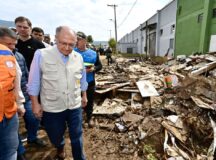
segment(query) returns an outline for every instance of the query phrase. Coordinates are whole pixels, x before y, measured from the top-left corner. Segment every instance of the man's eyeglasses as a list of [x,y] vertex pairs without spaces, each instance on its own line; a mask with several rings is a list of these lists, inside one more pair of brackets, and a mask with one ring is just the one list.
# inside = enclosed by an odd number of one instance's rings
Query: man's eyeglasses
[[63,46],[65,47],[69,47],[73,48],[77,45],[74,43],[68,43],[59,41],[56,43],[58,43]]

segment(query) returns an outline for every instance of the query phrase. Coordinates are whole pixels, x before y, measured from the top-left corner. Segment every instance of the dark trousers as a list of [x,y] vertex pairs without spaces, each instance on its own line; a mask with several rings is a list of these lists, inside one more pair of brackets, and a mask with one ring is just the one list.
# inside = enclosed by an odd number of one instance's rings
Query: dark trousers
[[112,63],[112,57],[111,56],[107,56],[107,63],[108,65]]
[[58,149],[63,149],[65,144],[64,138],[64,134],[67,127],[69,128],[69,134],[71,142],[72,151],[73,159],[76,160],[85,160],[85,157],[83,153],[83,149],[82,132],[82,109],[80,106],[80,108],[69,110],[71,109],[68,109],[62,112],[55,113],[47,112],[43,112],[43,122],[45,129],[52,144]]
[[32,104],[31,100],[29,100],[24,103],[24,107],[26,111],[24,115],[25,126],[27,131],[28,137],[27,136],[28,141],[32,142],[33,141],[36,139],[37,139],[37,132],[39,128],[39,124],[40,122],[35,116],[33,113],[32,108]]
[[89,122],[91,120],[92,116],[94,101],[95,86],[95,82],[92,82],[88,83],[87,95],[87,99],[88,99],[87,105],[84,109],[84,110],[86,114],[87,122]]
[[[31,142],[37,139],[37,132],[39,128],[39,124],[40,122],[35,116],[32,111],[32,104],[31,100],[27,100],[24,104],[24,107],[26,111],[24,115],[25,126],[27,131],[28,136],[27,139],[30,143]],[[25,149],[21,140],[19,136],[19,144],[17,152],[18,150],[18,155],[24,154],[25,150]]]
[[18,117],[16,113],[12,118],[8,119],[4,117],[2,121],[0,123],[0,160],[15,160],[17,157],[17,153],[18,143],[18,124],[19,126]]

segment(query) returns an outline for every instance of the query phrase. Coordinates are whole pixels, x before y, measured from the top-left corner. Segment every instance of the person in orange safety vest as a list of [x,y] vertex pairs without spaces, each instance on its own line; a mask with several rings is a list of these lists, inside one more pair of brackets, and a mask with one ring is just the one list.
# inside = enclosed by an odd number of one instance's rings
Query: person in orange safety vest
[[[5,46],[1,44],[0,45],[0,160],[16,160],[17,156],[16,154],[18,145],[18,121],[17,110],[23,110],[23,102],[25,101],[20,85],[21,71],[17,62],[11,51]],[[0,31],[0,35],[1,37],[1,33]]]

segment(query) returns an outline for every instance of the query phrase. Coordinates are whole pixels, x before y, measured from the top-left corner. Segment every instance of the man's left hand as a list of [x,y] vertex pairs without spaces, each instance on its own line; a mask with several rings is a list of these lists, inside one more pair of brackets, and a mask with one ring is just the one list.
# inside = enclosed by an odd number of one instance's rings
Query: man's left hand
[[94,70],[94,66],[86,68],[86,73],[93,72]]
[[86,96],[82,96],[82,101],[81,101],[83,109],[85,107],[86,107],[88,101]]
[[18,108],[17,111],[19,116],[23,117],[26,111],[25,108],[21,107],[22,108]]

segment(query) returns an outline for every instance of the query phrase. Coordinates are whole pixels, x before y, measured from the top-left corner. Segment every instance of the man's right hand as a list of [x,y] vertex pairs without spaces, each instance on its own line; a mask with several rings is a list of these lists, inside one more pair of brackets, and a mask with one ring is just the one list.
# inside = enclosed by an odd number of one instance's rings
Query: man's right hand
[[42,118],[43,110],[39,102],[38,101],[38,97],[36,96],[31,96],[30,94],[30,98],[32,102],[32,110],[34,114],[37,119],[41,119]]
[[32,103],[32,110],[34,114],[37,119],[41,119],[42,117],[43,111],[41,105],[38,103],[33,105]]

